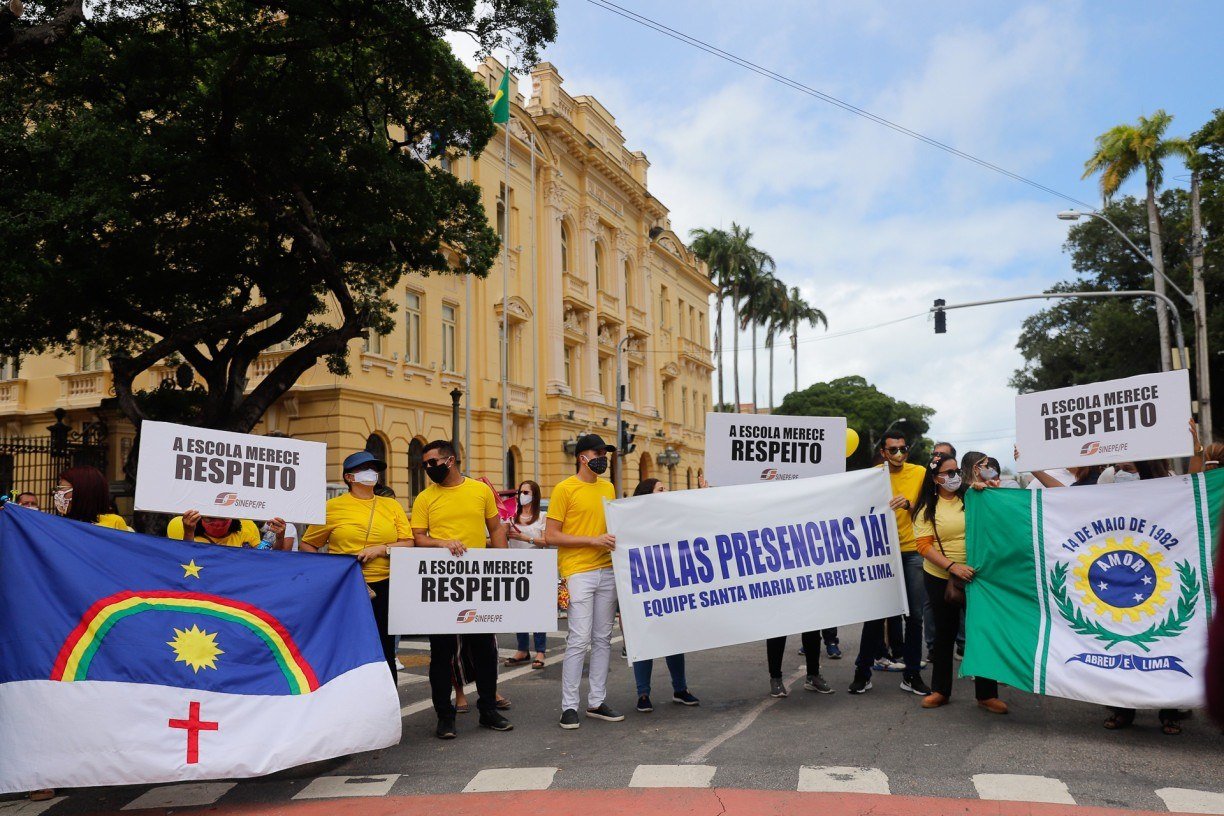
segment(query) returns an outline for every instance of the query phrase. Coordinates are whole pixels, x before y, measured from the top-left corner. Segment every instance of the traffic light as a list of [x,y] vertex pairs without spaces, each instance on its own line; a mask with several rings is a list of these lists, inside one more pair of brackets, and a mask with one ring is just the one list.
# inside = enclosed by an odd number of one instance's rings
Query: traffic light
[[622,420],[620,427],[619,445],[619,449],[622,454],[626,455],[634,452],[636,446],[634,442],[635,438],[635,434],[631,433],[628,421]]
[[946,333],[946,314],[942,307],[946,304],[944,299],[934,299],[934,313],[935,325],[934,330],[936,334],[941,334]]

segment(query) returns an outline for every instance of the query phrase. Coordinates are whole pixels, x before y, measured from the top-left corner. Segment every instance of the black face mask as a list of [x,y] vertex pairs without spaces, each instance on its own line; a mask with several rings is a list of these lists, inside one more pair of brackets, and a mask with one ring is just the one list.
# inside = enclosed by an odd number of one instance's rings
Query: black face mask
[[442,463],[425,465],[425,470],[430,479],[434,482],[440,484],[448,477],[450,470],[450,466]]
[[591,471],[597,475],[603,474],[608,469],[608,460],[606,456],[602,456],[593,458],[587,461],[587,465]]

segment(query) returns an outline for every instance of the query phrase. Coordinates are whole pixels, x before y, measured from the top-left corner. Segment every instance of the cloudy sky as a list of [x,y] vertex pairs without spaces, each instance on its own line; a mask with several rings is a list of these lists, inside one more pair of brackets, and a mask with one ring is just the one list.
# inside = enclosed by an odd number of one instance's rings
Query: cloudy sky
[[[570,94],[593,94],[614,114],[632,149],[643,149],[651,161],[650,189],[669,207],[677,233],[698,226],[747,225],[778,262],[778,274],[828,315],[830,335],[924,312],[936,296],[954,302],[1038,292],[1071,273],[1062,245],[1068,225],[1054,216],[1069,203],[906,137],[637,25],[584,0],[559,0],[559,38],[544,54],[560,71]],[[1171,133],[1186,136],[1222,104],[1224,17],[1217,2],[1139,3],[834,2],[830,0],[666,0],[615,0],[618,4],[833,96],[1089,203],[1100,200],[1095,180],[1079,180],[1096,134],[1162,107],[1176,116]],[[1022,360],[1014,345],[1024,316],[1041,307],[1029,303],[950,312],[948,334],[936,336],[926,315],[886,327],[825,340],[825,330],[800,331],[799,385],[858,373],[896,397],[936,408],[932,436],[1004,456],[1013,442],[1013,391],[1006,382]],[[791,354],[784,346],[775,360],[775,399],[791,388]],[[741,396],[747,400],[751,369],[741,356]],[[1185,185],[1183,168],[1169,168],[1166,183]],[[763,353],[757,398],[768,399]]]

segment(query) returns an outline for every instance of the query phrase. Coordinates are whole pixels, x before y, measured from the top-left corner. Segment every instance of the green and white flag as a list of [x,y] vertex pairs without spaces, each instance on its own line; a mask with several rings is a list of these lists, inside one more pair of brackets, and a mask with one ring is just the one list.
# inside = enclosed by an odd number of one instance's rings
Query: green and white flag
[[1224,468],[1207,473],[1122,484],[1048,490],[989,490],[967,496],[967,558],[978,574],[968,586],[966,652],[961,670],[964,675],[988,677],[1035,693],[1130,708],[1183,708],[1203,705],[1207,628],[1215,603],[1210,586],[1216,528],[1224,492]]

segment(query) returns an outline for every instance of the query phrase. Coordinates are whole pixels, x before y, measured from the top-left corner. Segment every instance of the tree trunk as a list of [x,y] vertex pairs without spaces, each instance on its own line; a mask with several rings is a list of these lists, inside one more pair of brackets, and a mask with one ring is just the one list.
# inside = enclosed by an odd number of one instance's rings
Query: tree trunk
[[753,415],[757,413],[758,404],[757,395],[757,382],[758,378],[757,373],[757,324],[754,319],[752,323],[751,337],[752,339],[751,357],[752,383],[752,409]]
[[767,342],[769,358],[768,372],[769,376],[768,385],[769,413],[772,415],[774,411],[774,390],[773,386],[774,372],[774,345],[772,339]]
[[740,307],[739,300],[738,285],[733,285],[733,292],[732,296],[733,302],[733,383],[734,407],[733,412],[738,412],[740,404],[740,396],[738,370],[738,339],[739,335],[738,324]]
[[[1149,175],[1147,183],[1147,204],[1149,227],[1149,236],[1153,265],[1158,274],[1154,274],[1154,290],[1161,295],[1166,294],[1166,286],[1164,272],[1160,216],[1157,207],[1154,181]],[[1172,370],[1169,319],[1164,302],[1156,304],[1160,350],[1161,371]]]
[[798,393],[798,384],[797,335],[798,321],[796,320],[792,326],[791,341],[793,364],[793,391]]
[[722,338],[723,330],[722,326],[723,320],[723,314],[724,296],[720,293],[716,298],[716,321],[714,341],[715,347],[715,352],[718,362],[718,377],[717,381],[718,395],[718,404],[715,410],[720,411],[725,410],[724,395],[724,377],[725,357],[723,353]]
[[1195,316],[1195,350],[1198,390],[1198,401],[1200,410],[1199,423],[1201,434],[1207,445],[1214,442],[1213,422],[1211,404],[1210,363],[1206,322],[1206,298],[1203,274],[1204,260],[1203,234],[1201,216],[1200,187],[1200,174],[1195,170],[1191,176],[1191,210],[1192,224],[1191,255],[1193,294],[1196,303]]

